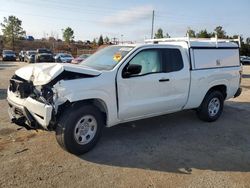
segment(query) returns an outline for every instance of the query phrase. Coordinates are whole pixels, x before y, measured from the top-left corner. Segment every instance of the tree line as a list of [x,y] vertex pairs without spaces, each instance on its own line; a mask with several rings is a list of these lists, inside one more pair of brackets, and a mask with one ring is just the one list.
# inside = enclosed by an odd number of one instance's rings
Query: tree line
[[[3,36],[3,42],[4,42],[6,46],[10,46],[14,51],[16,41],[20,40],[25,39],[26,33],[26,32],[22,27],[22,21],[16,17],[12,15],[6,18],[5,16],[3,22],[0,24],[2,28]],[[209,38],[214,37],[217,35],[218,38],[231,39],[238,38],[238,36],[237,35],[229,36],[223,28],[222,26],[218,26],[213,30],[215,31],[210,32],[206,29],[202,29],[202,30],[196,32],[196,31],[190,28],[188,28],[187,33],[188,33],[190,37],[199,38]],[[62,29],[62,34],[64,41],[68,44],[69,44],[74,41],[74,31],[72,28],[68,27],[64,29]],[[250,37],[246,38],[246,40],[245,41],[241,35],[241,47],[240,51],[241,55],[243,55],[250,56]],[[110,44],[111,40],[106,36],[105,39],[101,34],[99,38],[94,38],[92,42],[92,44],[96,46],[96,45],[100,46],[104,44]],[[168,38],[172,37],[167,33],[164,34],[164,33],[163,29],[159,28],[155,34],[154,38]]]
[[[5,45],[6,46],[11,47],[14,51],[16,43],[16,42],[20,40],[25,40],[26,35],[26,31],[22,28],[22,21],[18,18],[15,16],[12,15],[8,17],[4,17],[3,21],[0,25],[2,28],[3,38],[3,42]],[[65,43],[69,44],[73,42],[74,42],[74,38],[75,38],[73,29],[69,27],[62,29],[62,36]],[[100,46],[104,44],[108,44],[110,43],[110,39],[106,36],[105,39],[101,34],[99,38],[99,40],[95,39],[92,41],[93,45],[97,45]],[[53,41],[57,40],[55,38],[51,36],[48,40]]]
[[[63,38],[66,43],[68,43],[73,42],[74,36],[74,32],[72,28],[68,27],[67,28],[62,30],[63,32]],[[92,42],[95,46],[96,45],[100,46],[104,44],[108,44],[110,43],[110,39],[106,36],[104,39],[102,35],[101,34],[98,40],[97,40],[94,38]]]

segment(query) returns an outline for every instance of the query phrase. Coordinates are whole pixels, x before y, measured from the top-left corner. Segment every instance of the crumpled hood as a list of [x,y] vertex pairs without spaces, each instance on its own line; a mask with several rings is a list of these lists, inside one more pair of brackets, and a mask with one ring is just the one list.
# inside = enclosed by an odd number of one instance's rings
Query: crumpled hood
[[33,81],[33,84],[36,86],[40,85],[44,85],[50,82],[64,71],[86,74],[87,75],[97,76],[101,74],[101,72],[97,70],[92,69],[88,67],[80,66],[82,65],[69,64],[49,63],[37,63],[39,64],[34,64],[23,67],[19,69],[15,72],[16,75],[28,81]]

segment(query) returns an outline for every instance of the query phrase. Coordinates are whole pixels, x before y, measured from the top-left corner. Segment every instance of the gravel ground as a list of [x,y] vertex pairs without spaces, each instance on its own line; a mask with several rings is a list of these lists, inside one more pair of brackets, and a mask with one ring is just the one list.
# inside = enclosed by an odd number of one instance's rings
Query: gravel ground
[[226,102],[223,116],[215,123],[204,123],[199,120],[193,111],[187,111],[116,126],[111,128],[106,128],[102,137],[98,144],[91,152],[79,157],[70,154],[61,149],[56,142],[54,133],[42,131],[28,131],[9,123],[7,112],[6,91],[9,79],[16,69],[25,63],[13,62],[0,62],[0,187],[109,187],[224,187],[250,187],[250,66],[245,66],[242,84],[244,91],[240,97]]

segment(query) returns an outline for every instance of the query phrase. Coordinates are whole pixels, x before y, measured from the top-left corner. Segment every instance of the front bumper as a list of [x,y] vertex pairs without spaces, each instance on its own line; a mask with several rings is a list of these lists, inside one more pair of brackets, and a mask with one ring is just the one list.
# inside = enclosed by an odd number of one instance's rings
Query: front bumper
[[33,58],[28,58],[28,63],[34,63],[35,61],[35,59]]
[[14,56],[5,56],[4,55],[3,60],[7,61],[11,61],[16,60],[16,57]]
[[18,98],[17,94],[16,94],[8,90],[8,95],[7,100],[9,104],[9,108],[8,110],[11,121],[15,123],[19,121],[20,120],[24,120],[26,124],[32,128],[37,128],[37,124],[41,126],[45,129],[47,129],[50,122],[52,118],[52,114],[53,108],[51,105],[47,105],[29,97],[25,99]]

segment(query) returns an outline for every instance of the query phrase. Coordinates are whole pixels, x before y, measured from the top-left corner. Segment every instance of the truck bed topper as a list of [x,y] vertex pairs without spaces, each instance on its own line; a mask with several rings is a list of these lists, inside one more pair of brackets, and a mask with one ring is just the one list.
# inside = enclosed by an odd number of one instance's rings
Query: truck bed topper
[[189,48],[197,48],[195,47],[204,48],[240,48],[241,46],[241,39],[239,35],[237,39],[218,39],[217,35],[213,38],[190,38],[188,34],[186,37],[172,38],[151,39],[147,39],[146,38],[145,43],[153,43],[157,44],[160,43],[179,42],[187,42]]

